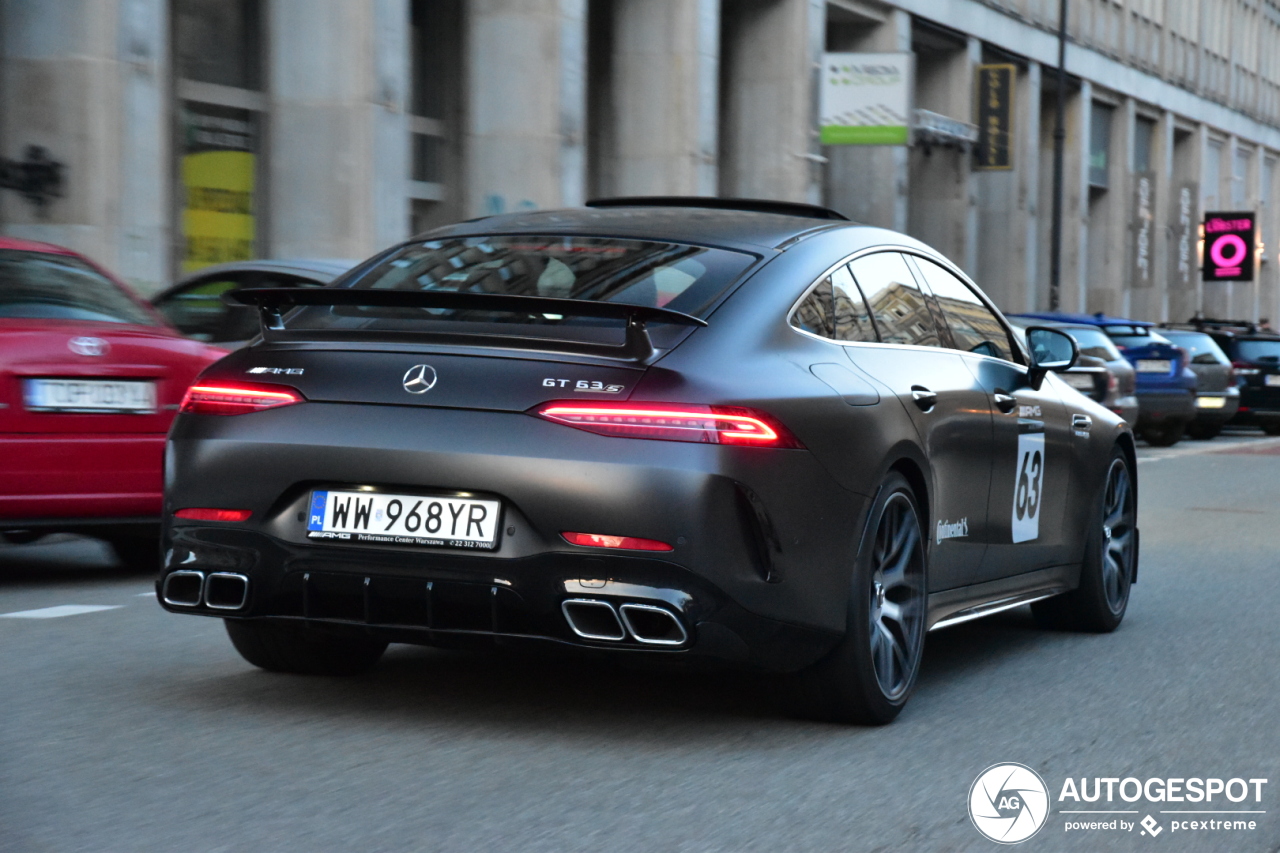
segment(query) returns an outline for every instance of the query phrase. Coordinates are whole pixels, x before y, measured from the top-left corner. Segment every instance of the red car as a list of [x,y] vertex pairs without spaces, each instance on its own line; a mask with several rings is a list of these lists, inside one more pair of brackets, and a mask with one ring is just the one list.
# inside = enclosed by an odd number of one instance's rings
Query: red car
[[200,371],[227,351],[181,337],[157,312],[93,262],[63,247],[0,237],[0,533],[11,542],[26,542],[55,531],[73,531],[107,539],[127,565],[156,563],[165,437],[185,390]]

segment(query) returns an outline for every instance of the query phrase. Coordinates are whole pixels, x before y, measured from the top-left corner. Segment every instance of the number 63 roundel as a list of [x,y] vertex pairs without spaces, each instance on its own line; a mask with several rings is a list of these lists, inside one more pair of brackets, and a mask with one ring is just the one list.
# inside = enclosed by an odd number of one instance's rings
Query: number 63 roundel
[[1016,478],[1012,516],[1012,542],[1018,543],[1037,539],[1039,534],[1039,521],[1042,498],[1045,463],[1045,433],[1032,433],[1018,435]]

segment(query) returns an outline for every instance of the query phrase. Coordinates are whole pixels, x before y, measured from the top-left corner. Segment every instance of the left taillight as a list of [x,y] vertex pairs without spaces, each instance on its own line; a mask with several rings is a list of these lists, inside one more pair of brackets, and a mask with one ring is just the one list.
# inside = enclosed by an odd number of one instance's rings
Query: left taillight
[[544,403],[531,412],[547,420],[602,435],[617,437],[775,448],[800,448],[804,446],[785,427],[767,414],[749,408],[655,403],[581,403],[566,401]]
[[224,415],[238,415],[306,402],[306,398],[297,390],[284,385],[207,383],[192,386],[187,390],[179,410],[183,413]]

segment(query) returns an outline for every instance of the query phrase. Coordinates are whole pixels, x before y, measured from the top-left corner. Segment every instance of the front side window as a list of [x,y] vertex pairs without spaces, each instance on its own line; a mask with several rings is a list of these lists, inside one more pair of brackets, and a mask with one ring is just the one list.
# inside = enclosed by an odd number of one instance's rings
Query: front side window
[[882,342],[923,346],[941,346],[941,342],[931,314],[921,291],[903,257],[895,252],[883,252],[863,256],[851,262],[849,267],[866,301]]
[[1012,361],[1008,333],[999,319],[964,282],[936,263],[917,256],[915,262],[937,299],[951,333],[955,348]]
[[157,325],[155,318],[126,294],[113,282],[84,262],[69,256],[0,249],[0,318],[29,319],[58,319],[126,323],[152,326]]

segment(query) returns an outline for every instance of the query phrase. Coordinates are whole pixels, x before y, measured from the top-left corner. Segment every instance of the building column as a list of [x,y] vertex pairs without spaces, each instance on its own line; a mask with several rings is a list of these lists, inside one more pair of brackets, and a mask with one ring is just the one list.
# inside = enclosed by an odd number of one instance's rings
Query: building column
[[[1111,108],[1111,127],[1106,150],[1107,186],[1095,192],[1086,174],[1085,187],[1089,235],[1082,286],[1086,289],[1081,305],[1089,313],[1104,313],[1114,316],[1127,316],[1129,284],[1129,241],[1132,233],[1130,218],[1133,181],[1133,137],[1136,112],[1133,100],[1126,98]],[[1091,147],[1086,139],[1086,155],[1092,155]],[[1092,119],[1092,102],[1086,106]]]
[[602,188],[608,195],[714,195],[717,124],[720,5],[718,0],[615,0],[613,23],[612,91],[611,132],[612,185]]
[[[972,153],[968,148],[930,146],[916,143],[909,152],[910,171],[908,233],[930,245],[954,261],[977,279],[983,278],[977,272],[976,192],[971,169]],[[927,56],[917,56],[916,106],[970,124],[973,116],[974,68],[980,58],[980,42],[969,38],[958,49],[932,52]]]
[[5,234],[67,246],[83,253],[119,274],[145,294],[166,284],[169,241],[167,175],[169,140],[167,96],[168,21],[166,0],[122,0],[117,4],[74,0],[53,4],[3,0],[3,87],[0,91],[1,154],[21,160],[28,145],[43,146],[51,158],[64,164],[62,195],[40,209],[11,191],[0,192],[0,219]]
[[[909,148],[904,146],[829,145],[820,149],[828,161],[824,170],[825,204],[859,222],[905,232],[908,226]],[[869,26],[854,37],[828,43],[827,49],[834,52],[897,53],[911,51],[911,17],[906,11],[889,9],[881,21]]]
[[[1171,113],[1163,111],[1156,120],[1150,156],[1152,173],[1151,210],[1152,218],[1148,242],[1149,277],[1145,285],[1135,279],[1130,284],[1127,307],[1128,315],[1140,319],[1162,322],[1169,320],[1168,288],[1172,247],[1168,238],[1175,223],[1171,220],[1176,214],[1176,191],[1173,184],[1173,163],[1174,121]],[[1136,235],[1131,233],[1129,270],[1133,271],[1132,253],[1136,252]]]
[[820,162],[816,122],[816,82],[826,17],[825,0],[735,0],[723,21],[722,102],[719,191],[726,196],[754,197],[816,203],[821,199]]
[[488,0],[476,0],[468,6],[466,23],[467,123],[465,138],[465,208],[470,216],[579,204],[585,191],[585,0],[530,0],[517,4]]
[[406,110],[408,0],[377,0],[361,4],[317,3],[312,0],[272,0],[268,9],[270,114],[268,129],[268,244],[274,257],[339,257],[362,258],[408,235],[407,181],[409,173]]

